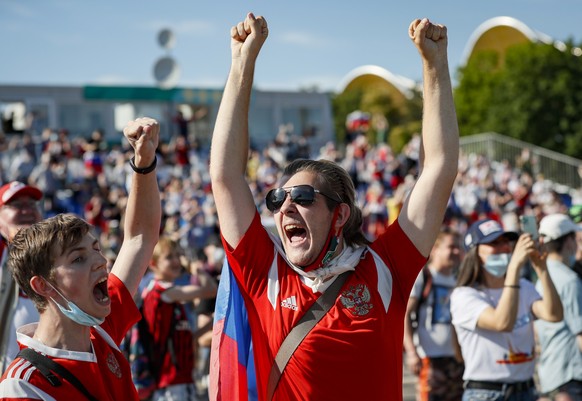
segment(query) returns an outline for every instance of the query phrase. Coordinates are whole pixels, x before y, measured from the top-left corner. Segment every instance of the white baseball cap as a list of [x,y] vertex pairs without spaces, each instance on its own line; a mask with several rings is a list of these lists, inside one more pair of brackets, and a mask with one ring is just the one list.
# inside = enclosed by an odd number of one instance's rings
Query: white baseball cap
[[539,230],[539,234],[547,241],[552,241],[571,233],[578,231],[582,231],[582,227],[574,223],[570,217],[564,214],[553,214],[546,216],[540,221]]

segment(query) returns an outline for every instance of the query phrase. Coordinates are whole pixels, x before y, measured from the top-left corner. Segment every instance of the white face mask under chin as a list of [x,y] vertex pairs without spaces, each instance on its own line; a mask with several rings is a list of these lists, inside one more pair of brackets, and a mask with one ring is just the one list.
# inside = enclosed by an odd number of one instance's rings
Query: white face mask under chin
[[55,304],[63,314],[71,320],[81,325],[88,326],[94,326],[99,325],[103,323],[105,319],[100,319],[90,315],[85,312],[79,308],[76,304],[69,300],[57,289],[51,284],[47,282],[60,296],[67,304],[67,308],[64,307],[51,297],[50,298]]

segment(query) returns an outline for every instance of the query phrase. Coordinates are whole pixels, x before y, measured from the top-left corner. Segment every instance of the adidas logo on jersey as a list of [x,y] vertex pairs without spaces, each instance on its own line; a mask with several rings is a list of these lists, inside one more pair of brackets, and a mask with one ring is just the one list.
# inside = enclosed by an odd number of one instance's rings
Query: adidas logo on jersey
[[280,307],[288,308],[292,310],[297,311],[298,309],[296,301],[296,296],[291,296],[282,301],[280,305],[282,306]]

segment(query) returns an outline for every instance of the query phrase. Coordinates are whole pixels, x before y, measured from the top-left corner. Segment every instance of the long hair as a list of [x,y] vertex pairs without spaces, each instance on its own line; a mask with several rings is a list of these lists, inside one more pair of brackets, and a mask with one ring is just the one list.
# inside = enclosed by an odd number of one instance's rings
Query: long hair
[[[299,172],[303,171],[311,173],[315,175],[320,190],[326,193],[337,197],[350,208],[350,215],[343,229],[343,238],[348,246],[371,244],[365,236],[362,229],[362,225],[363,219],[361,210],[356,204],[356,195],[353,183],[348,173],[340,166],[335,162],[324,160],[317,160],[299,159],[292,162],[285,168],[281,179],[283,183],[287,181],[292,176]],[[332,200],[325,197],[327,207],[331,212],[338,204]]]
[[464,286],[472,287],[476,284],[482,285],[484,280],[482,269],[482,263],[479,256],[477,252],[478,245],[467,252],[461,263],[460,269],[457,281],[457,287]]

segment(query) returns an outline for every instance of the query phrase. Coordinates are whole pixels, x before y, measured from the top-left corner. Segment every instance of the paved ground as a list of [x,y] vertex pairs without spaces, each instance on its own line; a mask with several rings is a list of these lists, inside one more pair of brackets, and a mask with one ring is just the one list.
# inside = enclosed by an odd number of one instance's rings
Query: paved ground
[[416,376],[412,375],[405,365],[403,368],[403,401],[416,401],[415,394],[416,380]]

